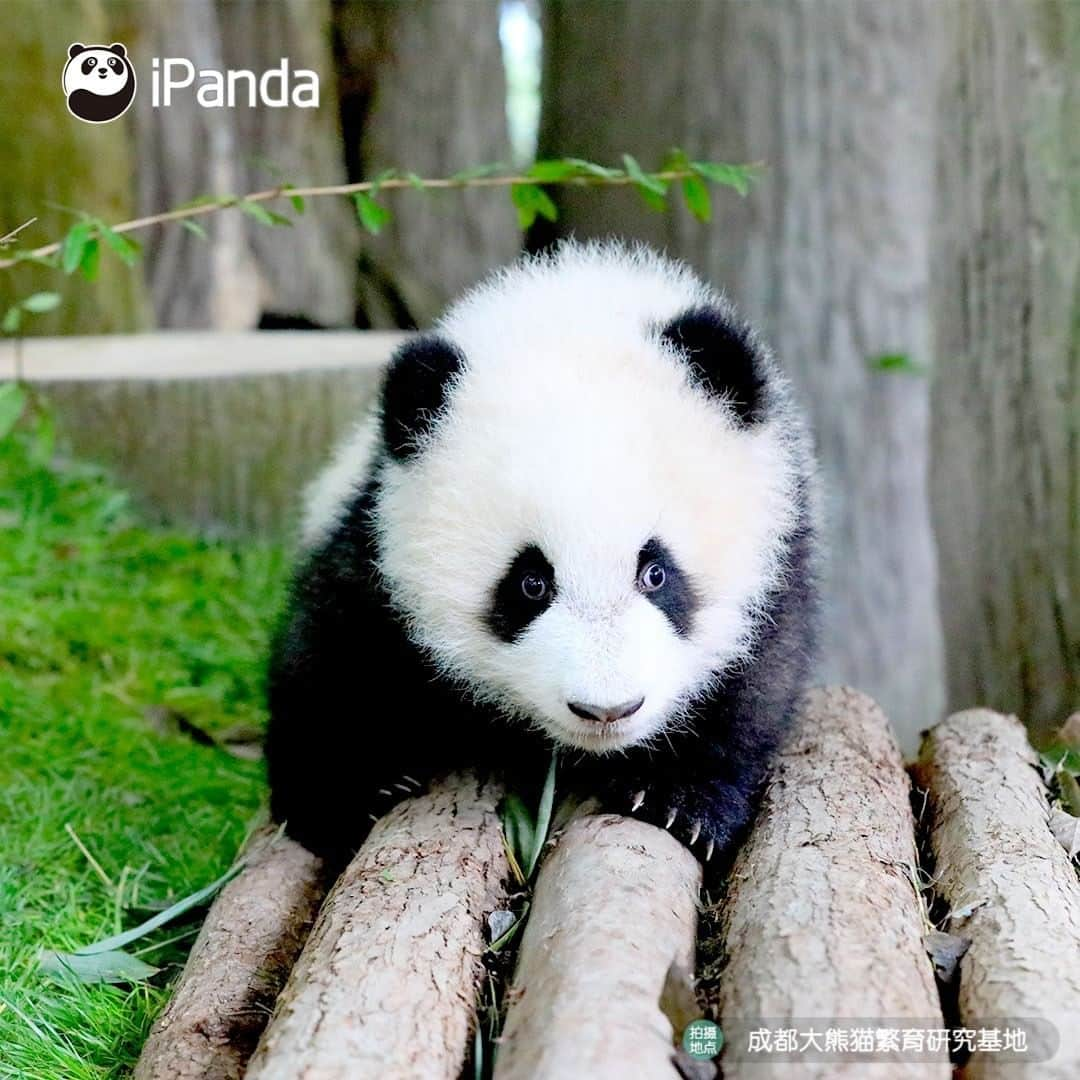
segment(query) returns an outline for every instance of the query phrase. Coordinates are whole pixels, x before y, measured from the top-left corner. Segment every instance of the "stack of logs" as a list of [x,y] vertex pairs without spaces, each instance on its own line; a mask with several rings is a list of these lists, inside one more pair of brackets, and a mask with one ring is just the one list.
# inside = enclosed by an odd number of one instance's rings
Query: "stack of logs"
[[[547,844],[520,944],[493,1066],[496,1080],[712,1077],[718,1066],[678,1049],[681,1030],[694,1016],[715,1016],[726,1039],[720,1060],[725,1078],[864,1076],[870,1059],[875,1077],[949,1077],[948,1046],[931,1042],[870,1056],[818,1046],[825,1029],[1024,1029],[1029,1049],[1011,1054],[978,1043],[962,1064],[964,1077],[1080,1076],[1080,878],[1050,827],[1046,789],[1021,724],[985,709],[957,714],[927,733],[911,784],[883,713],[870,699],[848,688],[812,691],[774,770],[758,822],[698,932],[700,867],[666,831],[612,815],[572,816]],[[244,870],[227,885],[212,908],[170,1004],[154,1026],[135,1074],[144,1080],[457,1078],[471,1057],[490,913],[508,908],[508,870],[495,789],[458,776],[401,805],[377,824],[363,848],[331,888],[316,859],[271,829],[249,843]],[[755,1031],[816,1030],[818,1040],[763,1046]]]

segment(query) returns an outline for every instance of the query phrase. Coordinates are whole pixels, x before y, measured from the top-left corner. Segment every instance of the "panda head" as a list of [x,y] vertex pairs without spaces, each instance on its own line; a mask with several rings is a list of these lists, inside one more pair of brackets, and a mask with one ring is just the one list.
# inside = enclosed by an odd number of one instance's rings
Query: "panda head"
[[374,517],[381,577],[414,642],[449,676],[477,697],[543,730],[559,744],[600,753],[662,738],[664,732],[693,723],[693,701],[751,653],[764,599],[782,576],[783,537],[793,526],[800,439],[771,359],[729,306],[683,268],[644,251],[567,244],[552,256],[524,261],[482,285],[449,310],[434,333],[412,339],[392,359],[383,387],[381,417],[382,458]]
[[134,98],[136,83],[135,73],[123,44],[115,43],[108,46],[87,46],[74,42],[68,49],[68,58],[63,72],[62,81],[70,113],[83,120],[93,123],[104,123],[116,119],[126,111]]

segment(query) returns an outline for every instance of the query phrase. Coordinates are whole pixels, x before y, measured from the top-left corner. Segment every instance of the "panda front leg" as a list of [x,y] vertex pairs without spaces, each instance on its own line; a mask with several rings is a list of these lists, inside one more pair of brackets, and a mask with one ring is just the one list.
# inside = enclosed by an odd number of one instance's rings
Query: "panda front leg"
[[711,873],[718,873],[726,869],[750,826],[757,808],[766,770],[766,762],[753,761],[738,769],[727,767],[714,771],[671,763],[656,762],[644,768],[630,770],[611,779],[602,801],[606,809],[643,820],[666,830],[693,852]]

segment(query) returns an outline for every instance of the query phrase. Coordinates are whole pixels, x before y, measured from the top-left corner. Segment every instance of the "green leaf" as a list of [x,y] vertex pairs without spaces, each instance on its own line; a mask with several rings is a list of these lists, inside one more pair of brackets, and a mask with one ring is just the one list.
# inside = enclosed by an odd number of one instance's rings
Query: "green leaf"
[[[300,194],[288,194],[288,197],[297,215],[301,215],[305,212],[306,206],[305,200]],[[296,186],[292,184],[284,184],[282,190],[287,193],[291,192]]]
[[537,865],[549,832],[554,802],[557,756],[553,753],[539,804],[533,835],[533,844],[523,868],[527,879],[531,879]]
[[27,403],[28,397],[26,389],[19,382],[9,381],[0,384],[0,439],[5,438],[14,428],[23,414]]
[[643,193],[647,191],[659,196],[666,196],[667,184],[653,175],[644,172],[635,158],[629,154],[623,154],[623,160],[627,174]]
[[678,147],[672,147],[666,154],[661,164],[661,171],[681,171],[690,167],[690,162],[688,156],[685,151]]
[[49,464],[54,454],[56,441],[56,430],[55,417],[51,409],[43,405],[39,399],[36,405],[37,421],[35,426],[33,442],[31,450],[31,457],[36,463],[44,467]]
[[13,335],[17,333],[21,326],[23,312],[17,304],[10,307],[5,313],[3,318],[0,322],[0,332],[9,335]]
[[236,205],[246,214],[261,224],[273,227],[293,225],[291,220],[283,215],[269,210],[263,204],[241,199]]
[[505,172],[507,167],[502,161],[475,166],[462,170],[451,175],[450,180],[461,183]]
[[99,239],[95,236],[90,238],[84,248],[79,268],[80,272],[87,281],[94,281],[98,278],[101,251]]
[[133,266],[139,259],[141,252],[141,244],[103,224],[99,228],[99,232],[106,245],[128,266]]
[[508,844],[527,881],[528,874],[524,870],[534,844],[534,827],[531,814],[519,796],[514,793],[508,793],[503,801],[502,814],[503,825]]
[[183,219],[181,222],[182,227],[201,239],[207,239],[208,235],[206,229],[199,223],[191,219]]
[[25,311],[36,314],[46,313],[57,308],[61,299],[60,295],[55,292],[38,292],[21,301],[19,306]]
[[584,159],[570,157],[563,160],[574,166],[579,174],[611,179],[625,176],[624,170],[603,166]]
[[411,171],[405,171],[402,175],[405,180],[416,190],[425,191],[426,189],[423,178],[416,173]]
[[61,268],[65,274],[71,274],[80,266],[85,248],[92,235],[93,225],[90,221],[79,221],[69,230],[63,241],[61,249]]
[[519,224],[522,230],[528,229],[534,222],[537,216],[541,216],[550,221],[555,221],[558,217],[558,210],[555,204],[542,188],[534,184],[513,184],[511,188],[511,200],[517,211]]
[[39,959],[41,970],[46,974],[60,981],[72,978],[84,984],[110,984],[143,982],[157,973],[159,969],[128,953],[118,950],[97,953],[90,955],[43,950]]
[[529,169],[526,175],[537,181],[555,183],[580,175],[582,171],[577,163],[568,159],[547,159],[535,161]]
[[708,187],[700,177],[696,176],[686,177],[682,182],[682,189],[685,202],[690,211],[699,221],[710,222],[712,215],[710,195]]
[[757,179],[759,170],[751,166],[699,161],[691,161],[688,167],[708,181],[732,188],[745,197],[752,183]]
[[204,903],[243,869],[243,861],[237,863],[219,878],[210,884],[183,898],[139,925],[129,930],[97,942],[78,950],[76,955],[87,956],[120,949],[141,938],[190,910]]
[[386,207],[379,203],[366,192],[355,192],[353,198],[358,218],[364,229],[373,235],[378,235],[382,230],[392,219],[392,214]]
[[926,375],[926,367],[913,360],[909,355],[901,353],[885,353],[868,358],[867,365],[872,371],[889,374]]

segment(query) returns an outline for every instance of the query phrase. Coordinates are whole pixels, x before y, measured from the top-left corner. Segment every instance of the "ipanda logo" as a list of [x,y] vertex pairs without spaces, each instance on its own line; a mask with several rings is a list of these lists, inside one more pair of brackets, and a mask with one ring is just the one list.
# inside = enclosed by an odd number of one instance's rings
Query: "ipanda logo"
[[[155,108],[172,106],[175,92],[195,88],[194,95],[198,106],[209,108],[248,106],[318,108],[320,94],[318,73],[305,69],[291,71],[288,58],[282,58],[278,65],[259,74],[247,69],[227,70],[197,69],[189,59],[181,57],[153,57],[151,78],[151,105]],[[126,112],[135,98],[137,78],[123,43],[89,46],[76,42],[69,46],[62,82],[69,112],[83,121],[99,124],[115,120]]]

